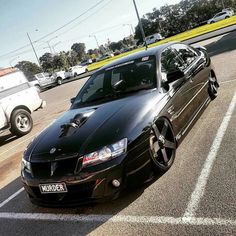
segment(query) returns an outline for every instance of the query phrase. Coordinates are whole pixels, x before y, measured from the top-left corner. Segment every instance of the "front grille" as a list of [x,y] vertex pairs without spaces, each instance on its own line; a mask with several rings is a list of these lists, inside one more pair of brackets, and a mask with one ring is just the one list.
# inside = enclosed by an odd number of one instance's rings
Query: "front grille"
[[43,163],[39,162],[35,163],[31,163],[31,167],[32,173],[35,178],[48,178],[52,176],[55,177],[59,177],[73,175],[81,169],[82,165],[82,160],[80,160],[77,156],[76,158],[72,158]]
[[82,201],[92,197],[92,195],[95,185],[95,181],[92,181],[88,182],[76,185],[67,185],[67,188],[68,192],[66,193],[57,193],[41,194],[39,187],[30,187],[32,191],[38,200],[54,203],[56,204],[58,202],[62,203],[65,202],[73,202]]

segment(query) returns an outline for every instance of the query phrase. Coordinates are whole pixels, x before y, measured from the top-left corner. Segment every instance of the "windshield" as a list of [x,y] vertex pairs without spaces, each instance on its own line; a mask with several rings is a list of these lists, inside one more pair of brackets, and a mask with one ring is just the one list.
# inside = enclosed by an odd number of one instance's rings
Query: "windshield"
[[131,92],[135,92],[146,89],[153,89],[156,85],[156,73],[155,56],[148,56],[141,58],[135,60],[113,66],[99,72],[93,75],[88,81],[82,89],[78,95],[75,101],[76,104],[81,104],[95,102],[105,99],[114,99],[123,95],[125,95]]

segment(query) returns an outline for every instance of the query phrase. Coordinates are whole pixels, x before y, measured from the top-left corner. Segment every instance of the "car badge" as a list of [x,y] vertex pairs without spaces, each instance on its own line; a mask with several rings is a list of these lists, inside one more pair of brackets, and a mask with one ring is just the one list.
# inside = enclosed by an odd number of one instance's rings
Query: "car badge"
[[52,177],[54,173],[58,165],[57,166],[57,162],[53,162],[52,164],[51,162],[51,175]]
[[50,153],[50,154],[54,154],[56,152],[56,148],[51,148]]

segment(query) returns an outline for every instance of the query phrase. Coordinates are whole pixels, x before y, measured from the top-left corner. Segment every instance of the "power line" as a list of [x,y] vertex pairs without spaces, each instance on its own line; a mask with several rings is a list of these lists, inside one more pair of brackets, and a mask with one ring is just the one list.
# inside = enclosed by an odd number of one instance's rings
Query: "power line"
[[111,0],[109,1],[104,5],[100,7],[100,8],[96,10],[97,11],[93,13],[87,16],[87,17],[80,21],[78,23],[67,30],[66,30],[56,36],[60,36],[79,26],[79,24],[80,24],[85,21],[92,16],[97,13],[105,7],[112,1],[114,0]]
[[[32,42],[35,43],[53,34],[57,32],[63,28],[67,26],[75,21],[79,18],[86,14],[88,12],[95,8],[103,2],[106,0],[100,0],[99,2],[94,5],[78,16],[68,22],[55,30],[34,41]],[[30,46],[30,44],[27,44],[17,49],[11,51],[2,55],[0,55],[0,57],[4,57],[8,55],[21,50],[25,48]]]

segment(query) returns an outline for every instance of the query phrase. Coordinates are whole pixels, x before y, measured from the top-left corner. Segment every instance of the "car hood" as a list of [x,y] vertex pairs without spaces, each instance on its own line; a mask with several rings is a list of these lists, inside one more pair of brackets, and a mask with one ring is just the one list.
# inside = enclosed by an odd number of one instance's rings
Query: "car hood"
[[155,105],[163,96],[154,96],[154,92],[148,93],[145,90],[145,93],[134,95],[120,99],[108,102],[95,106],[91,106],[83,108],[73,109],[69,110],[61,117],[51,125],[36,138],[27,150],[27,155],[30,161],[41,161],[46,160],[50,161],[54,159],[67,158],[71,156],[80,156],[84,154],[92,152],[102,147],[116,142],[123,138],[127,137],[130,132],[137,129],[135,127],[141,127],[138,132],[142,132],[143,126],[143,121],[148,122],[144,117],[148,114],[151,120],[150,110],[154,110]]

